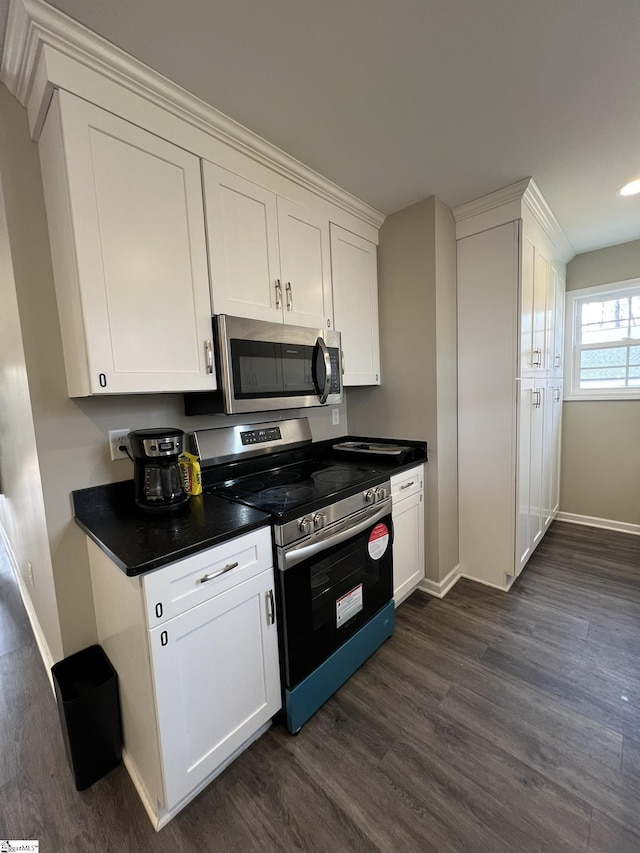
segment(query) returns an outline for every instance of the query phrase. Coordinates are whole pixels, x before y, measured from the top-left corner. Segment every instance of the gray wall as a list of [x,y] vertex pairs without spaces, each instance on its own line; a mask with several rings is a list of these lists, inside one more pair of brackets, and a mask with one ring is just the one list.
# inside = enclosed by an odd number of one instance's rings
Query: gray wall
[[[577,401],[564,403],[563,411],[562,456],[561,471],[561,511],[593,518],[640,525],[640,400],[628,401]],[[576,256],[567,266],[567,291],[640,277],[640,239]]]
[[426,576],[437,582],[458,564],[456,350],[456,256],[455,229],[451,211],[436,198],[432,197],[388,217],[380,232],[379,259],[379,304],[382,386],[348,390],[349,428],[355,434],[426,440],[430,443],[426,479]]
[[[228,425],[248,418],[200,417],[187,419],[182,413],[182,395],[136,395],[71,399],[67,395],[37,146],[30,139],[25,111],[4,86],[0,85],[0,176],[4,192],[8,228],[3,232],[0,220],[0,270],[2,274],[3,320],[0,330],[0,376],[3,412],[0,422],[0,445],[8,459],[2,464],[6,498],[0,502],[0,520],[23,576],[27,560],[34,564],[35,586],[28,589],[53,660],[97,641],[85,536],[72,520],[71,490],[131,478],[132,466],[128,460],[112,462],[108,453],[108,430],[168,425],[191,429]],[[315,440],[348,433],[346,405],[340,405],[340,425],[333,428],[329,409],[307,411]],[[250,416],[249,421],[276,419],[277,414],[261,418]],[[17,335],[4,334],[5,327],[15,327]],[[293,417],[301,413],[293,411],[282,416]]]
[[[11,128],[0,105],[0,438],[0,477],[3,485],[0,500],[0,524],[8,540],[23,587],[27,589],[35,617],[41,628],[44,643],[53,658],[62,657],[62,643],[57,610],[55,589],[46,526],[45,511],[25,355],[17,299],[17,277],[29,276],[30,242],[19,226],[12,227],[10,235],[7,211],[15,200],[15,184],[8,178],[5,188],[4,175]],[[18,195],[28,195],[30,187],[27,182]],[[12,254],[16,259],[15,271]]]

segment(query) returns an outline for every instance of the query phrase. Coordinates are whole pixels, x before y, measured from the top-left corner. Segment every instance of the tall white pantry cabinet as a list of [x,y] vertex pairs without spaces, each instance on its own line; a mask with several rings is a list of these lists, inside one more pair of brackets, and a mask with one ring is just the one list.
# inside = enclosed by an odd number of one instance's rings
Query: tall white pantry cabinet
[[562,390],[562,357],[564,284],[566,264],[574,252],[533,179],[528,179],[455,209],[458,274],[458,357],[460,574],[507,591],[521,572],[558,511]]

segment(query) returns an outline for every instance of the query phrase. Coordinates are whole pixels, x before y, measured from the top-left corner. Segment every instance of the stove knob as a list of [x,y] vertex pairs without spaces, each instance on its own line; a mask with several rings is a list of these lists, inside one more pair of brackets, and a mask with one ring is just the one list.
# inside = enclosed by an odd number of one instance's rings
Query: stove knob
[[312,519],[307,517],[305,517],[300,520],[298,527],[303,534],[307,534],[311,532],[313,528],[314,523]]
[[320,529],[325,527],[326,521],[326,513],[316,513],[313,518],[314,529]]
[[375,490],[373,489],[368,489],[363,495],[364,501],[369,504],[375,503],[376,499]]
[[386,497],[386,489],[383,487],[376,487],[375,492],[375,501],[378,502],[384,500]]

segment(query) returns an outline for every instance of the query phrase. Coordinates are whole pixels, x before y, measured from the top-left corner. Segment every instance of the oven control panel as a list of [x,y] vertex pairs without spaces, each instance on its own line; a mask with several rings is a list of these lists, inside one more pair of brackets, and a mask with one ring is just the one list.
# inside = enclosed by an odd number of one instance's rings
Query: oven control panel
[[241,433],[240,437],[243,446],[259,444],[276,440],[281,440],[282,438],[280,427],[269,427],[271,428],[259,429],[255,429]]

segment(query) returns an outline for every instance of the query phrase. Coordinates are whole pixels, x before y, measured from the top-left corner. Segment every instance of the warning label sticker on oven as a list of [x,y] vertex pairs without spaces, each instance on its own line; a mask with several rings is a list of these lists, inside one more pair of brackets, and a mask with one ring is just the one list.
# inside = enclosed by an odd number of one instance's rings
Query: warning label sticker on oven
[[363,609],[363,584],[359,585],[343,596],[336,601],[336,627],[339,627],[347,622],[351,618]]
[[368,542],[368,553],[373,560],[378,560],[383,556],[387,549],[389,542],[389,528],[383,523],[378,523],[373,529],[370,534]]

